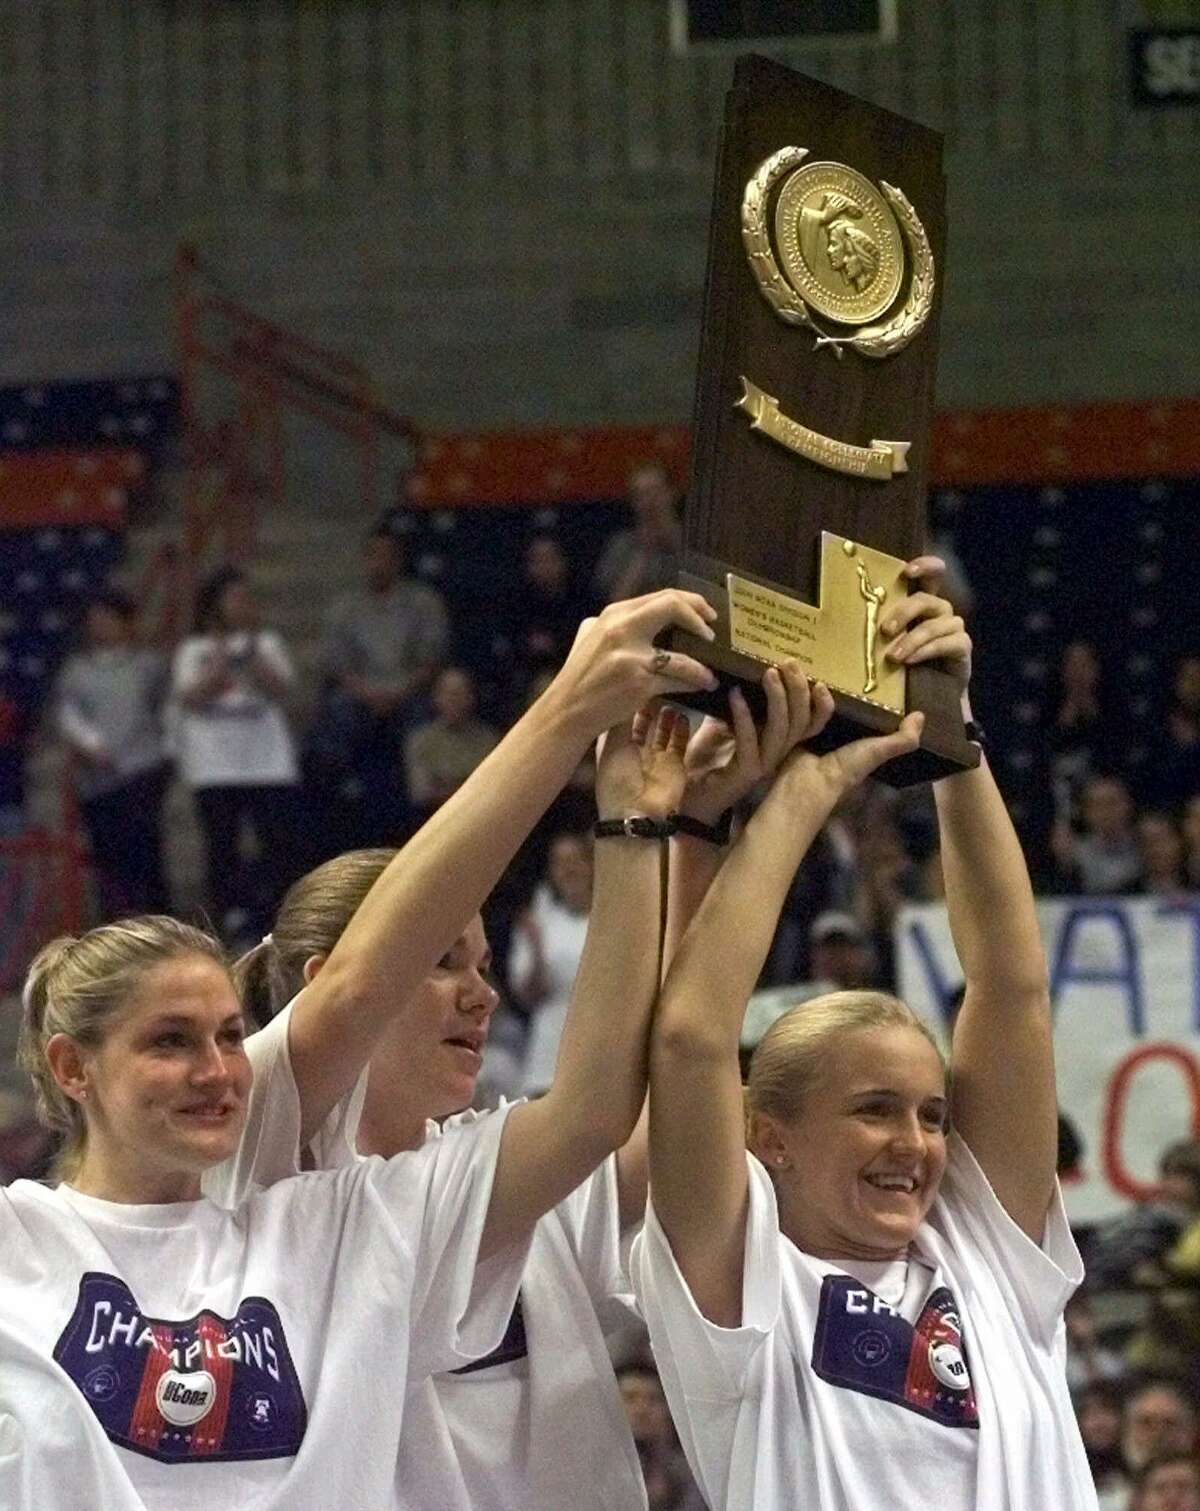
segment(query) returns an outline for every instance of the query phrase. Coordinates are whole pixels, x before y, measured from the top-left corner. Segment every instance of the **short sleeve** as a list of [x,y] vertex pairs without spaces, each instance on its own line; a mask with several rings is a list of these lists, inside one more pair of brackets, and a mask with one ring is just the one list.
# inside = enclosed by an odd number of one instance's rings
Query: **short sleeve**
[[[246,1039],[246,1050],[254,1072],[245,1127],[236,1155],[203,1175],[203,1192],[225,1208],[239,1205],[253,1187],[266,1187],[300,1172],[301,1108],[288,1048],[288,1035],[295,998],[267,1026]],[[312,1146],[318,1168],[335,1168],[351,1162],[365,1088],[365,1070],[354,1090],[333,1110]]]
[[630,1262],[635,1293],[650,1333],[651,1344],[661,1367],[666,1359],[685,1399],[714,1402],[742,1396],[751,1363],[778,1321],[781,1302],[780,1239],[775,1193],[759,1161],[747,1153],[749,1172],[749,1201],[744,1250],[742,1324],[736,1328],[723,1328],[707,1320],[697,1307],[654,1211],[652,1192],[643,1231],[633,1245]]
[[371,1160],[372,1178],[386,1202],[393,1184],[398,1187],[397,1222],[408,1221],[402,1207],[412,1180],[410,1161],[424,1161],[419,1233],[408,1236],[414,1255],[409,1374],[410,1384],[436,1373],[453,1370],[488,1354],[499,1345],[515,1304],[532,1234],[479,1263],[479,1247],[487,1215],[504,1127],[510,1106],[470,1119],[463,1119],[413,1153],[401,1154],[388,1161]]
[[601,1316],[602,1323],[616,1322],[618,1318],[609,1316],[613,1303],[636,1314],[636,1305],[628,1272],[629,1247],[623,1244],[620,1223],[617,1155],[612,1154],[558,1206],[555,1213],[593,1305]]
[[1062,1317],[1067,1302],[1083,1279],[1084,1268],[1067,1219],[1060,1188],[1056,1181],[1041,1245],[1035,1244],[1007,1213],[967,1144],[953,1131],[947,1141],[948,1161],[937,1203],[929,1219],[933,1227],[943,1226],[955,1252],[971,1251],[973,1258],[993,1274],[1031,1330],[1050,1343]]

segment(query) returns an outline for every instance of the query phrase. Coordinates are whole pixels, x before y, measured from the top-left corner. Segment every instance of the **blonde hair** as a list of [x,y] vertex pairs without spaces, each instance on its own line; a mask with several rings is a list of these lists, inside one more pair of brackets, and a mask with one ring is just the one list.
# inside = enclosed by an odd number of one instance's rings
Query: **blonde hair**
[[376,848],[347,852],[320,865],[297,880],[284,895],[269,936],[234,964],[234,983],[245,1010],[261,1027],[279,1012],[304,986],[304,963],[314,955],[328,955],[380,875],[398,852],[394,849]]
[[901,1000],[887,993],[870,990],[851,990],[825,994],[794,1006],[768,1028],[751,1057],[745,1097],[748,1116],[761,1112],[787,1123],[797,1119],[803,1102],[821,1077],[825,1054],[831,1041],[851,1033],[898,1027],[917,1030],[932,1045],[945,1069],[945,1059],[927,1024]]
[[201,930],[164,915],[149,915],[119,920],[77,936],[63,935],[42,947],[30,966],[24,983],[17,1061],[33,1080],[38,1120],[63,1139],[53,1170],[58,1179],[69,1179],[80,1168],[86,1148],[87,1128],[83,1109],[57,1082],[46,1056],[46,1046],[54,1035],[64,1033],[89,1050],[99,1047],[114,1016],[125,1006],[149,970],[165,962],[192,954],[211,959],[228,972],[228,963],[219,943]]

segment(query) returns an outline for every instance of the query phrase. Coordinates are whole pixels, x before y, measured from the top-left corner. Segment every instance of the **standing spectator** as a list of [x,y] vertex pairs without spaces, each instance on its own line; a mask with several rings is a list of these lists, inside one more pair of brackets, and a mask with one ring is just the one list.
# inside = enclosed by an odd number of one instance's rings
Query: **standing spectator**
[[545,880],[537,887],[530,905],[514,925],[508,969],[509,984],[515,998],[532,1016],[525,1063],[524,1088],[528,1093],[547,1089],[553,1078],[557,1051],[586,934],[591,904],[593,866],[590,836],[560,832],[549,847]]
[[675,586],[682,547],[682,531],[679,516],[678,499],[665,466],[657,460],[638,465],[629,477],[628,496],[636,520],[632,528],[616,532],[608,541],[593,575],[596,596],[605,603],[637,596],[664,587]]
[[[278,631],[260,628],[259,609],[241,572],[225,568],[204,584],[198,599],[197,632],[183,642],[174,658],[173,689],[178,708],[178,758],[181,775],[193,794],[206,843],[209,901],[222,932],[230,941],[258,940],[297,867],[298,763],[284,706],[295,677],[290,656]],[[253,871],[242,862],[241,839],[246,824],[253,830],[260,862]]]
[[1186,801],[1200,790],[1200,655],[1192,653],[1181,657],[1174,670],[1168,707],[1162,726],[1155,767],[1155,791],[1158,801],[1174,806]]
[[1052,835],[1052,847],[1060,885],[1064,890],[1095,894],[1127,893],[1135,889],[1141,880],[1142,862],[1133,823],[1133,803],[1125,784],[1115,776],[1094,776],[1085,784],[1082,797],[1082,833],[1077,835],[1064,820],[1057,821]]
[[164,745],[162,714],[167,685],[167,666],[161,654],[137,644],[135,607],[127,597],[114,591],[94,596],[85,610],[83,646],[66,661],[59,677],[55,700],[57,729],[74,757],[73,776],[99,887],[101,908],[107,918],[129,913],[166,911],[170,907],[161,858],[161,808],[169,774]]
[[1192,1454],[1196,1449],[1197,1415],[1195,1403],[1185,1388],[1174,1379],[1163,1377],[1144,1380],[1127,1398],[1122,1429],[1122,1450],[1127,1470],[1135,1474],[1160,1454]]
[[1148,811],[1142,813],[1137,820],[1136,831],[1142,866],[1141,891],[1149,895],[1173,896],[1185,889],[1183,838],[1170,816],[1162,812]]
[[1095,772],[1097,760],[1104,749],[1109,733],[1101,701],[1101,666],[1094,645],[1078,639],[1064,647],[1059,670],[1060,692],[1048,740],[1051,768],[1051,784],[1056,814],[1065,818],[1073,812],[1086,782]]
[[559,539],[543,532],[531,537],[525,549],[520,582],[509,611],[508,638],[519,688],[523,691],[532,679],[547,672],[554,673],[567,657],[581,620],[590,612],[589,602],[572,580],[571,567]]
[[384,526],[372,531],[364,545],[364,587],[336,598],[327,615],[321,660],[328,686],[308,738],[315,783],[340,789],[350,799],[362,799],[368,788],[379,828],[394,827],[402,818],[402,790],[395,755],[407,732],[422,716],[429,687],[448,653],[449,631],[447,612],[440,593],[407,575],[402,539]]
[[426,816],[450,796],[498,743],[498,732],[477,717],[478,693],[472,673],[460,667],[449,667],[440,672],[434,684],[432,698],[436,717],[410,731],[404,748],[409,800],[421,817]]

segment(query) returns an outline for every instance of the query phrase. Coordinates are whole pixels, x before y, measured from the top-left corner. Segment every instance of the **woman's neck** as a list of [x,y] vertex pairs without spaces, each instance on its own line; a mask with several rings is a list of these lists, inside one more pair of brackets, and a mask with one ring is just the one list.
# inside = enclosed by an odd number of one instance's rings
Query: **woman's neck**
[[196,1201],[202,1194],[200,1174],[190,1171],[150,1167],[143,1161],[133,1162],[92,1150],[86,1153],[77,1173],[66,1183],[82,1194],[113,1203],[133,1205],[152,1205]]
[[405,1150],[415,1150],[424,1143],[428,1116],[426,1110],[416,1102],[404,1077],[398,1074],[389,1074],[386,1066],[377,1064],[370,1069],[357,1138],[357,1149],[360,1154],[388,1157]]

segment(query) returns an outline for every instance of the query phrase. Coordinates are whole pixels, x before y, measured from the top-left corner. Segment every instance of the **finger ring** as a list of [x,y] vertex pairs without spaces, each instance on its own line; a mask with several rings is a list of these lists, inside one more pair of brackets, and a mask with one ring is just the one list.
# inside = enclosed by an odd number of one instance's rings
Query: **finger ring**
[[660,647],[655,649],[651,662],[651,670],[656,675],[664,675],[670,663],[670,653]]

